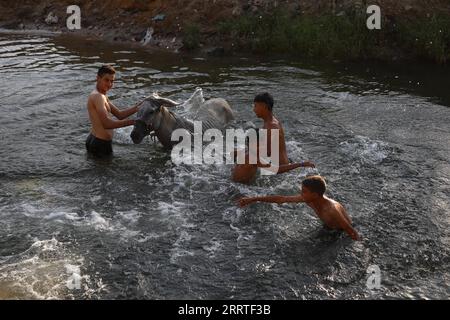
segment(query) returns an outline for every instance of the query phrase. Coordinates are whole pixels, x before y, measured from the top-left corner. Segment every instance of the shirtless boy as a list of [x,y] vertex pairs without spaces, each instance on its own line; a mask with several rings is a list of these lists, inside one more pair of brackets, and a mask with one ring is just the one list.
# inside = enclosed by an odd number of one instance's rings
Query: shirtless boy
[[264,122],[263,129],[267,129],[267,145],[263,146],[249,146],[249,149],[254,148],[256,155],[258,155],[256,164],[251,164],[248,150],[235,150],[233,155],[235,159],[237,158],[239,153],[245,152],[245,163],[241,164],[236,164],[233,170],[232,179],[234,182],[247,183],[251,182],[256,175],[258,167],[261,168],[272,166],[259,159],[260,149],[267,150],[267,155],[271,158],[271,135],[274,130],[278,130],[279,136],[278,146],[279,158],[278,156],[279,162],[277,166],[277,174],[283,173],[299,167],[314,167],[313,163],[307,161],[299,163],[291,163],[287,155],[284,132],[280,122],[275,118],[272,112],[274,101],[272,97],[269,93],[263,93],[257,95],[254,99],[254,108],[253,110],[257,117],[261,118]]
[[300,194],[293,196],[282,196],[278,195],[257,197],[240,198],[239,205],[243,207],[257,201],[282,204],[283,203],[298,203],[303,202],[313,209],[317,215],[328,228],[342,230],[346,232],[353,240],[361,240],[356,230],[352,227],[352,223],[346,211],[342,205],[336,201],[324,196],[326,189],[326,184],[324,180],[321,176],[311,176],[302,181],[302,188]]
[[[91,131],[86,141],[86,147],[87,151],[95,156],[100,157],[110,156],[113,152],[112,147],[113,129],[134,125],[134,120],[125,119],[138,111],[139,104],[124,110],[120,110],[108,100],[106,93],[112,88],[115,78],[116,72],[112,66],[104,65],[98,71],[97,76],[96,89],[89,95],[88,100],[87,107],[91,124]],[[115,116],[118,120],[112,119],[111,114]]]

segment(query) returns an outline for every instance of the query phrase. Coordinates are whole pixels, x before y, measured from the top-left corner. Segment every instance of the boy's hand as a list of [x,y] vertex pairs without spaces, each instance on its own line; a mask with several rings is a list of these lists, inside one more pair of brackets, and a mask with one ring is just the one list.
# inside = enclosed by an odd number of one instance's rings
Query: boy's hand
[[308,167],[315,168],[315,164],[311,162],[307,161],[304,161],[303,163],[303,167]]
[[351,238],[355,241],[360,241],[361,239],[361,238],[357,232],[356,230],[352,229],[353,230],[349,230],[348,233]]
[[143,101],[142,101],[138,103],[134,106],[136,109],[136,111],[140,111],[139,110],[141,106],[145,101],[144,99]]
[[239,199],[238,202],[240,207],[244,207],[253,202],[254,202],[254,199],[246,197]]

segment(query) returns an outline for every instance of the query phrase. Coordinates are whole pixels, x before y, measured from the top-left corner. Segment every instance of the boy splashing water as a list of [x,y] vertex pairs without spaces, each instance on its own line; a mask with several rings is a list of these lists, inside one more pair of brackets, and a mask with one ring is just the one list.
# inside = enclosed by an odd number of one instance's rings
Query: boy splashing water
[[[307,161],[299,163],[291,163],[288,157],[286,147],[284,130],[281,124],[274,116],[272,111],[274,103],[273,97],[268,92],[257,95],[254,99],[254,106],[253,110],[256,116],[264,121],[263,129],[268,130],[264,144],[250,145],[248,151],[240,150],[235,150],[233,155],[234,159],[239,158],[239,153],[245,153],[244,158],[246,163],[238,163],[234,168],[232,174],[232,179],[234,182],[249,183],[255,178],[258,168],[270,168],[275,167],[275,173],[280,174],[294,169],[300,167],[315,167],[313,163]],[[268,161],[264,161],[259,155],[265,154],[270,158],[278,159],[277,163],[272,163],[268,164]],[[250,153],[253,153],[257,160],[255,164],[251,162]],[[276,145],[272,148],[272,136],[278,137],[278,141],[274,141]],[[273,155],[271,153],[273,148],[279,154]]]
[[352,223],[345,209],[340,203],[325,196],[326,186],[325,180],[320,176],[311,176],[302,181],[302,188],[300,194],[293,196],[282,196],[278,195],[255,197],[247,197],[239,199],[239,205],[243,207],[254,202],[265,202],[282,204],[283,203],[298,203],[303,202],[313,209],[317,215],[328,228],[342,230],[348,234],[353,240],[360,240],[360,237],[357,232],[352,226]]

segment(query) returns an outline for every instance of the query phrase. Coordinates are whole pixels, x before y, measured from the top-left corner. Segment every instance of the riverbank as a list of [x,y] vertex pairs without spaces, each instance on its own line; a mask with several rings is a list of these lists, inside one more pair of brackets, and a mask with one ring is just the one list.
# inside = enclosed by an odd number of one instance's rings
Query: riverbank
[[[373,59],[385,61],[410,60],[415,61],[425,60],[443,64],[450,62],[450,4],[444,0],[425,1],[421,0],[407,0],[400,4],[393,0],[375,1],[369,4],[378,4],[382,11],[382,30],[368,30],[366,26],[366,1],[357,0],[351,1],[320,1],[305,0],[301,1],[229,0],[202,1],[196,0],[169,0],[165,1],[113,0],[107,3],[98,1],[61,1],[56,4],[49,0],[33,1],[24,0],[19,5],[0,0],[0,28],[20,30],[44,30],[68,33],[110,41],[144,46],[150,50],[161,49],[176,52],[198,50],[210,55],[228,55],[237,52],[251,52],[261,54],[271,54],[286,53],[300,58],[304,57],[331,60],[362,60]],[[81,30],[70,31],[66,28],[67,6],[75,3],[81,7]]]

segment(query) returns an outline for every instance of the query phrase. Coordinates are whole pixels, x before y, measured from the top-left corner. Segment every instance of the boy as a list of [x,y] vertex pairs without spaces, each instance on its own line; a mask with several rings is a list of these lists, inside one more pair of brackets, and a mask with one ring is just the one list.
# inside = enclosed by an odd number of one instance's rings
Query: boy
[[[113,129],[134,125],[134,120],[125,119],[138,111],[139,104],[122,111],[112,104],[106,96],[106,93],[112,88],[115,78],[116,72],[112,66],[104,65],[98,70],[96,84],[96,89],[89,95],[88,100],[87,107],[91,124],[91,131],[86,141],[86,147],[87,151],[97,157],[111,156],[113,152],[112,147]],[[111,114],[115,116],[118,120],[111,119]]]
[[[315,167],[313,163],[309,162],[295,163],[291,163],[287,155],[284,132],[280,122],[275,118],[272,112],[274,103],[273,97],[268,92],[257,95],[254,99],[254,108],[253,110],[257,117],[262,118],[264,122],[263,129],[267,129],[267,145],[258,147],[250,145],[248,149],[253,148],[253,152],[258,155],[257,164],[251,164],[249,160],[249,153],[245,152],[245,164],[236,164],[233,170],[232,179],[234,182],[247,183],[251,182],[256,175],[258,167],[262,168],[266,167],[270,167],[270,164],[263,164],[259,156],[259,149],[267,150],[267,155],[271,158],[271,134],[273,130],[277,130],[279,134],[279,140],[277,144],[279,154],[278,157],[278,165],[274,164],[277,168],[277,174],[283,173],[299,167]],[[244,150],[235,150],[233,156],[236,160],[238,154]]]
[[351,225],[351,221],[344,207],[339,203],[325,196],[326,186],[325,180],[320,176],[311,176],[302,181],[302,185],[301,194],[294,196],[269,196],[245,198],[241,198],[238,204],[242,207],[257,201],[282,204],[280,203],[295,203],[304,202],[312,208],[325,225],[327,227],[333,229],[337,229],[345,231],[353,240],[361,240],[357,232]]

